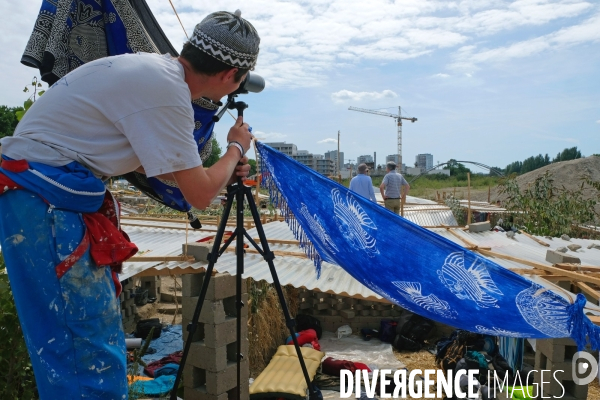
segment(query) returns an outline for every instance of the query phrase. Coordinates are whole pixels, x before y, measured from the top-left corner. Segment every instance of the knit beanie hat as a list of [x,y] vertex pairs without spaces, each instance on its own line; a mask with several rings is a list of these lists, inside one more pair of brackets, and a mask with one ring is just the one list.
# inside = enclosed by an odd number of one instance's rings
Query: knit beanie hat
[[259,47],[260,39],[254,27],[247,21],[241,17],[241,11],[237,10],[233,13],[222,11],[213,13],[204,18],[195,28],[189,43],[222,62],[233,67],[252,70],[254,69],[259,51]]

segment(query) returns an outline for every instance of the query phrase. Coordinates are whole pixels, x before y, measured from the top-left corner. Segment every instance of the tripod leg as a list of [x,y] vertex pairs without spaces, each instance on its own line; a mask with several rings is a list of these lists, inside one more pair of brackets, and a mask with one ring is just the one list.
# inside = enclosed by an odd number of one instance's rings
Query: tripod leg
[[273,261],[274,257],[274,253],[270,251],[266,237],[255,202],[249,187],[244,190],[245,192],[253,218],[255,225],[263,250],[265,262],[267,260],[272,277],[274,286],[277,292],[282,310],[286,321],[286,325],[290,332],[299,361],[304,377],[306,381],[309,393],[309,399],[312,400],[322,399],[322,394],[313,386],[308,373],[296,335],[295,328],[296,324],[295,320],[291,318],[278,277]]
[[228,200],[222,218],[220,225],[215,236],[215,240],[211,251],[208,256],[209,263],[205,273],[205,277],[203,283],[193,316],[192,321],[187,328],[188,332],[188,336],[182,356],[173,389],[171,390],[170,400],[177,400],[177,392],[187,358],[191,345],[193,336],[198,326],[198,320],[201,313],[203,303],[206,296],[212,273],[213,268],[219,256],[219,248],[223,238],[227,222],[232,206],[234,194],[228,194]]
[[[241,298],[242,286],[242,276],[244,272],[244,199],[244,188],[245,188],[240,177],[238,180],[238,189],[236,193],[236,244],[236,301],[236,308],[237,312],[236,319],[236,331],[237,345],[236,350],[237,354],[237,400],[241,400],[241,361],[244,357],[241,352],[241,312],[244,305]],[[245,381],[244,385],[250,384]]]

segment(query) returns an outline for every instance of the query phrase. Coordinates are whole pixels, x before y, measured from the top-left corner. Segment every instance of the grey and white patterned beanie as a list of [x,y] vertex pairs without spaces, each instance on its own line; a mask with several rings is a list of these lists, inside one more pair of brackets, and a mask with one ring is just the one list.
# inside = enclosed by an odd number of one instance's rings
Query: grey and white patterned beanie
[[190,43],[196,47],[222,62],[233,67],[253,70],[256,63],[259,50],[260,39],[254,27],[247,21],[241,17],[241,11],[238,10],[234,13],[224,11],[216,12],[209,15],[196,25]]

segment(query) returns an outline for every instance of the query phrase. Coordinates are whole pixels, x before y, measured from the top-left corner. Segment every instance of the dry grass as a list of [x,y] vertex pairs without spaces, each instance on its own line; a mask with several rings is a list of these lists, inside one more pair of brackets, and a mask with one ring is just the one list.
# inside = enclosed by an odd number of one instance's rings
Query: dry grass
[[[257,282],[248,278],[248,291],[250,295],[250,315],[248,324],[249,348],[250,376],[254,378],[267,366],[278,347],[283,344],[289,334],[276,290],[273,286],[264,281]],[[298,307],[298,290],[292,287],[287,286],[282,288],[290,314],[295,317]]]

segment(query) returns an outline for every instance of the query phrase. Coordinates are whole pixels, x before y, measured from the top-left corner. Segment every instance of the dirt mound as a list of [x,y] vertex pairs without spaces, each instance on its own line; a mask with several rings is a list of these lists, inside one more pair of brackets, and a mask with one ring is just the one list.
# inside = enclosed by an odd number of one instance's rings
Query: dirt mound
[[[596,182],[600,182],[600,157],[596,156],[592,156],[584,158],[555,163],[546,166],[519,176],[517,178],[517,183],[522,191],[535,181],[537,177],[544,175],[548,170],[554,180],[554,185],[559,188],[563,187],[568,190],[578,190],[582,182],[581,178],[587,176]],[[504,201],[507,197],[498,193],[498,187],[491,188],[490,200],[493,204],[496,200]],[[473,193],[471,199],[479,201],[487,201],[487,193]],[[587,199],[596,196],[596,192],[592,190],[587,190],[583,193]]]

